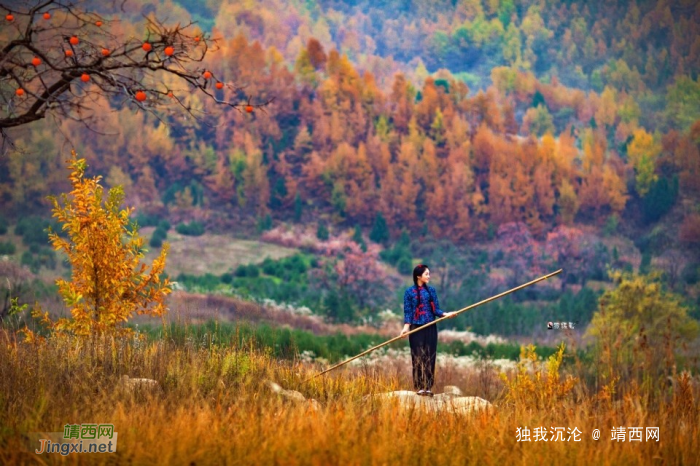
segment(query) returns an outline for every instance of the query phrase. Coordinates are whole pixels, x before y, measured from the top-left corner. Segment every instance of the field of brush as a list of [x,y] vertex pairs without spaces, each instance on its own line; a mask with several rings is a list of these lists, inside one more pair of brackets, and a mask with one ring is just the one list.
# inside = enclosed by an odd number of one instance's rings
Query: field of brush
[[[700,451],[700,393],[697,380],[677,374],[666,390],[650,392],[633,383],[595,391],[595,380],[585,375],[581,362],[553,355],[547,360],[526,357],[517,367],[504,368],[491,364],[460,366],[438,361],[437,392],[447,385],[457,385],[465,395],[482,397],[493,403],[496,409],[466,416],[450,413],[430,414],[400,407],[397,403],[365,401],[366,395],[411,388],[407,361],[389,358],[341,369],[307,381],[324,366],[297,358],[278,358],[251,340],[230,335],[217,341],[209,336],[184,333],[144,339],[85,341],[53,338],[45,343],[24,344],[12,333],[3,330],[0,341],[0,464],[279,464],[284,465],[313,464],[697,464]],[[65,424],[111,423],[118,434],[118,451],[112,455],[37,453],[28,438],[36,432],[63,432]],[[320,402],[317,410],[310,402],[295,402],[278,396],[267,387],[268,380]],[[124,376],[155,379],[159,385],[153,389],[129,389],[122,381]],[[641,441],[631,441],[630,427],[659,427],[659,441],[647,440],[644,428]],[[625,428],[625,440],[612,440],[612,429]],[[528,427],[531,441],[518,441],[517,433]],[[535,440],[534,429],[545,428],[547,441]],[[563,440],[555,440],[557,428],[564,428]],[[575,428],[580,441],[566,440]],[[593,429],[600,429],[600,440],[592,439]]]

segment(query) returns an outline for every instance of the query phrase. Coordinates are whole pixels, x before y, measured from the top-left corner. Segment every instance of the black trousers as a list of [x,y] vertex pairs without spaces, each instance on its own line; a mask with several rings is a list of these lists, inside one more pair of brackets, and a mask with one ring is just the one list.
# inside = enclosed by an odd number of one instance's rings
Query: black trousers
[[[409,335],[409,340],[412,360],[414,388],[417,390],[430,390],[434,382],[434,375],[436,360],[438,333],[436,325],[432,325],[424,329],[413,334]],[[413,330],[422,326],[411,324],[409,330]]]

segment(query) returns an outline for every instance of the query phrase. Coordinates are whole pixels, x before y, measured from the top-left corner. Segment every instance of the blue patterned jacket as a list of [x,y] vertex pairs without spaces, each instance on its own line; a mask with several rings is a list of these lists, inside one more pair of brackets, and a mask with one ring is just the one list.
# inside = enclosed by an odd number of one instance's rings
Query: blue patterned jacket
[[404,296],[404,323],[422,325],[433,321],[438,317],[443,317],[444,313],[440,308],[437,294],[434,288],[430,286],[424,286],[420,288],[421,305],[418,309],[418,293],[415,285],[406,289]]

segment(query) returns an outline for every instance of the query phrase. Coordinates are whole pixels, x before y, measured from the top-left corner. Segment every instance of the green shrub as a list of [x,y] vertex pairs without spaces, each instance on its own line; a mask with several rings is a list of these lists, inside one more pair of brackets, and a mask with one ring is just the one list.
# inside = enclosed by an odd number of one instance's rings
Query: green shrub
[[412,274],[413,268],[412,261],[410,257],[405,256],[400,259],[399,260],[397,264],[397,269],[401,274],[406,275]]
[[398,269],[400,261],[402,263],[403,271],[408,270],[408,272],[400,272],[403,273],[410,274],[412,270],[412,256],[410,248],[410,238],[404,229],[397,243],[392,248],[384,250],[380,252],[380,258],[386,262],[397,267]]
[[139,212],[136,216],[135,220],[139,227],[156,227],[159,225],[160,219],[157,215],[149,214],[143,212]]
[[8,222],[6,218],[1,214],[0,215],[0,235],[3,235],[7,233],[8,229]]
[[287,258],[282,259],[280,262],[282,266],[296,274],[302,274],[306,273],[309,267],[301,254],[297,254]]
[[187,289],[192,290],[196,288],[202,291],[212,291],[216,289],[221,282],[220,278],[215,275],[208,273],[200,276],[188,274],[184,274],[180,273],[177,277],[176,281]]
[[616,233],[619,225],[619,217],[615,214],[608,216],[605,225],[603,229],[603,236],[611,236]]
[[39,261],[39,265],[52,270],[55,270],[57,263],[56,252],[52,249],[48,247],[43,247],[40,251],[37,257]]
[[241,265],[237,268],[235,272],[235,276],[240,277],[250,277],[252,278],[259,277],[260,273],[260,270],[258,266],[254,264],[249,264],[247,265]]
[[22,255],[20,260],[20,264],[30,266],[30,270],[34,264],[34,255],[29,251],[25,251]]
[[154,248],[158,248],[162,247],[163,239],[159,236],[154,234],[151,238],[149,242],[149,245]]
[[[168,335],[177,345],[185,345],[194,342],[212,341],[230,345],[253,345],[258,348],[269,350],[273,357],[288,359],[296,358],[305,351],[311,351],[318,357],[327,359],[332,363],[340,361],[350,355],[357,354],[386,340],[383,336],[374,334],[358,334],[350,337],[341,333],[326,335],[316,335],[309,331],[277,327],[266,324],[258,325],[209,321],[205,323],[185,326],[181,324],[173,323],[169,324]],[[506,358],[517,361],[520,355],[520,347],[515,344],[489,344],[486,348],[473,341],[468,346],[459,341],[440,343],[438,351],[458,356],[467,356],[476,355],[481,357]],[[140,325],[138,329],[150,338],[162,338],[162,326]],[[536,348],[536,353],[545,360],[557,349],[545,346]],[[405,348],[406,341],[397,341],[387,347],[395,349]]]
[[60,226],[56,221],[34,216],[30,216],[20,219],[15,227],[15,234],[21,236],[25,245],[37,244],[41,245],[45,245],[49,243],[48,230],[49,226],[52,230],[60,235],[64,234]]
[[151,238],[149,243],[151,247],[160,248],[167,237],[167,231],[161,227],[160,222],[159,225],[154,231]]
[[10,242],[0,242],[0,255],[11,255],[15,254],[16,250],[16,248],[14,244]]
[[329,232],[327,227],[323,223],[319,223],[316,234],[318,239],[322,241],[325,241],[329,239]]
[[159,226],[154,230],[153,235],[155,237],[157,237],[163,240],[167,239],[167,230],[163,229]]
[[[27,265],[33,273],[38,273],[41,267],[44,267],[48,269],[55,270],[57,264],[57,260],[55,251],[49,247],[33,247],[22,254],[20,261],[22,265]],[[38,251],[34,254],[31,249]]]
[[262,266],[262,270],[265,274],[275,276],[279,275],[279,263],[273,260],[268,257],[263,261]]
[[190,236],[200,236],[204,234],[204,227],[202,223],[195,221],[191,221],[189,224],[181,223],[177,225],[176,230],[179,234]]
[[272,223],[272,219],[270,214],[268,214],[263,217],[261,217],[258,221],[257,227],[259,232],[267,231],[271,229],[272,229],[273,224]]
[[681,274],[683,281],[689,285],[693,285],[697,284],[700,279],[700,264],[696,262],[693,262],[686,264]]

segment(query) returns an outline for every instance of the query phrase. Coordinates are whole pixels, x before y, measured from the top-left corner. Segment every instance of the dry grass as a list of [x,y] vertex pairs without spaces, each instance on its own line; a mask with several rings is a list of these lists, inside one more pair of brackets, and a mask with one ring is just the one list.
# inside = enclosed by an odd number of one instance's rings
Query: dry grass
[[[290,256],[298,252],[298,249],[258,241],[238,239],[229,236],[221,235],[207,234],[197,237],[181,235],[173,228],[168,233],[167,242],[171,245],[166,264],[166,272],[175,277],[181,273],[201,275],[208,273],[219,275],[232,270],[243,264],[260,263],[267,257],[275,260]],[[142,237],[149,239],[154,231],[154,227],[145,227],[139,230]],[[153,248],[146,256],[148,264],[157,256],[159,249]]]
[[[363,395],[409,387],[403,367],[344,369],[304,384],[314,368],[290,361],[278,361],[246,347],[204,345],[192,341],[181,347],[163,340],[150,344],[108,340],[92,346],[69,340],[54,340],[39,347],[15,342],[14,335],[0,333],[0,464],[251,464],[508,464],[698,464],[700,449],[698,386],[689,380],[679,383],[670,403],[644,406],[631,388],[616,402],[587,394],[585,387],[578,389],[579,395],[566,397],[543,408],[525,402],[509,403],[495,374],[482,369],[467,377],[463,372],[443,370],[438,374],[440,384],[456,384],[468,395],[488,396],[498,407],[495,413],[461,417],[451,414],[434,415],[400,410],[397,405],[364,402]],[[65,423],[113,423],[120,437],[116,454],[35,455],[24,441],[28,432],[62,432]],[[582,433],[580,442],[516,442],[517,427],[577,427]],[[610,440],[612,426],[659,426],[661,442],[615,442]],[[276,397],[263,382],[268,379],[318,400],[323,407],[318,411]],[[156,378],[163,390],[131,394],[116,389],[121,376]],[[602,429],[602,438],[597,441],[590,439],[593,428]]]
[[[266,323],[277,326],[309,331],[319,335],[326,335],[341,333],[346,335],[379,333],[388,336],[394,336],[400,332],[400,323],[378,328],[366,325],[337,324],[325,322],[323,318],[316,314],[304,315],[291,312],[239,298],[219,295],[190,293],[182,291],[176,291],[171,294],[168,301],[169,311],[165,318],[166,321],[172,321],[181,323],[194,324],[210,321]],[[140,316],[133,320],[138,322],[159,324],[160,320]]]
[[[198,237],[181,235],[172,228],[168,233],[167,241],[171,244],[166,263],[166,272],[175,277],[181,273],[201,275],[208,273],[219,275],[231,270],[235,270],[239,265],[262,262],[266,257],[276,260],[299,253],[299,249],[266,242],[233,238],[229,236],[206,233]],[[55,271],[42,267],[37,275],[44,281],[51,282],[65,273],[62,262],[66,257],[61,251],[56,252],[57,266]],[[5,235],[0,236],[0,240],[13,243],[16,247],[16,252],[9,259],[18,263],[23,253],[29,249],[22,241],[21,237],[9,232]],[[146,246],[149,250],[144,261],[149,264],[157,257],[160,249]],[[147,245],[155,228],[151,227],[144,227],[139,230]],[[10,231],[14,231],[14,227],[10,227]],[[46,247],[50,247],[47,242]]]

